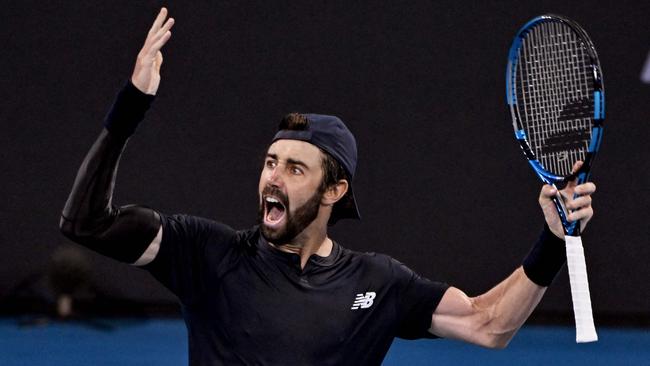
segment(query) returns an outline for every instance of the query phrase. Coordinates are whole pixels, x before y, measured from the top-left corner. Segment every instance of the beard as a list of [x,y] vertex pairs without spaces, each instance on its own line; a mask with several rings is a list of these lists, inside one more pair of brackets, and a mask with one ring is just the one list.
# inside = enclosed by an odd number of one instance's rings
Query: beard
[[280,245],[289,243],[308,226],[315,220],[318,215],[320,205],[323,193],[318,190],[301,206],[296,209],[292,214],[289,208],[289,200],[287,196],[275,188],[266,186],[261,195],[272,194],[280,199],[286,208],[285,217],[285,223],[283,227],[276,229],[272,229],[264,224],[264,218],[266,213],[264,201],[261,203],[258,211],[258,223],[260,226],[261,232],[265,239],[273,244]]

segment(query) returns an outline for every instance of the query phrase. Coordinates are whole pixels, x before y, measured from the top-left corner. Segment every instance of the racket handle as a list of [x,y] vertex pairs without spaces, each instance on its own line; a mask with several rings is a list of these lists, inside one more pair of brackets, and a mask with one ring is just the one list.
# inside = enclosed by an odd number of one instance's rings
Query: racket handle
[[565,235],[567,261],[570,283],[574,314],[576,329],[576,342],[581,343],[597,341],[598,339],[594,323],[588,282],[584,252],[581,237]]

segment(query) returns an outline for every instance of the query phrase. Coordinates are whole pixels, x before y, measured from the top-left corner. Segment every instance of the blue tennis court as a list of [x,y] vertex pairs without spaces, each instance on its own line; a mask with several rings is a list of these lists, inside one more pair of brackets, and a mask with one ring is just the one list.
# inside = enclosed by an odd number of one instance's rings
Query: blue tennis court
[[[174,366],[187,364],[187,343],[184,322],[179,319],[99,319],[89,323],[70,322],[23,326],[15,319],[5,318],[0,321],[0,365],[6,366],[21,365],[104,365],[109,366],[139,365]],[[386,365],[543,365],[650,365],[650,331],[646,329],[599,328],[599,342],[589,344],[575,344],[574,339],[574,329],[570,327],[525,326],[505,350],[489,350],[449,340],[395,341],[384,363]]]

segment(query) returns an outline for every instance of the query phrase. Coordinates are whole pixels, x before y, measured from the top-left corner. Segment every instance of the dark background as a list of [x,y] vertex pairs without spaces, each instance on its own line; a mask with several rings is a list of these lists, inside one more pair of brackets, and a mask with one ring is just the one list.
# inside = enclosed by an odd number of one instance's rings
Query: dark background
[[[490,288],[516,268],[536,238],[544,222],[536,201],[540,185],[515,142],[504,95],[506,55],[515,32],[530,18],[548,12],[566,15],[585,27],[599,50],[607,93],[607,117],[603,145],[592,175],[599,188],[594,197],[595,216],[584,237],[596,321],[641,324],[650,318],[649,183],[647,147],[650,87],[639,80],[648,51],[650,3],[635,1],[512,1],[490,2],[448,1],[382,2],[370,1],[252,1],[3,1],[0,17],[0,138],[2,170],[0,212],[0,300],[6,313],[32,310],[26,303],[51,302],[51,291],[45,290],[54,252],[71,244],[58,232],[59,215],[81,160],[101,129],[101,121],[116,92],[131,73],[135,57],[160,6],[165,5],[176,20],[171,41],[164,49],[162,81],[156,102],[122,158],[115,195],[115,204],[141,203],[167,213],[188,213],[218,219],[239,229],[254,224],[261,157],[281,116],[292,111],[340,115],[357,137],[360,159],[354,188],[364,220],[340,222],[331,235],[347,248],[388,253],[431,279],[446,281],[474,296]],[[102,298],[136,306],[175,304],[172,296],[146,273],[84,250],[90,281]],[[556,321],[572,314],[565,269],[542,301],[535,315]]]

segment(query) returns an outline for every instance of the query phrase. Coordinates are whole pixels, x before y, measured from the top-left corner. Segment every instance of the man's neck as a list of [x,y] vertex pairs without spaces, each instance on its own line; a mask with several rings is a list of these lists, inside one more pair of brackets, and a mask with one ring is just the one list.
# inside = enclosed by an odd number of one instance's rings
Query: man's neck
[[298,254],[300,257],[301,268],[304,269],[307,262],[312,255],[315,254],[322,257],[328,257],[331,253],[333,248],[333,244],[331,239],[327,237],[326,228],[319,228],[316,224],[313,228],[311,225],[298,235],[289,243],[281,245],[273,245],[278,249],[286,252]]

